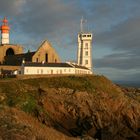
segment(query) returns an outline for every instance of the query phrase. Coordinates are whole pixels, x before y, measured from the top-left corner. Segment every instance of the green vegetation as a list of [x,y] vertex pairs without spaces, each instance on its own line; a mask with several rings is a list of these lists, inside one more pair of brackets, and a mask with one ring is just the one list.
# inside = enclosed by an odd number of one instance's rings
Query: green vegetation
[[24,103],[23,101],[23,105],[21,107],[22,110],[28,113],[33,113],[37,105],[37,103],[34,97],[32,96],[28,96],[28,97],[25,101]]
[[109,94],[113,97],[119,94],[121,92],[116,87],[114,88],[115,85],[113,83],[103,76],[66,76],[62,77],[51,77],[43,78],[29,79],[19,80],[17,79],[13,81],[11,78],[11,82],[8,78],[8,80],[0,81],[0,92],[5,94],[6,96],[6,100],[2,103],[5,104],[11,107],[15,107],[20,108],[24,111],[29,113],[34,114],[35,110],[39,111],[38,112],[42,111],[41,105],[40,107],[38,104],[38,97],[39,93],[38,90],[40,87],[45,88],[69,88],[78,91],[86,91],[90,93],[92,93],[96,95],[102,93],[100,92],[105,92]]
[[43,87],[56,88],[68,88],[80,91],[86,91],[95,93],[96,90],[106,92],[111,94],[114,93],[118,93],[118,89],[117,91],[116,88],[115,89],[113,83],[103,76],[66,76],[62,77],[51,77],[45,78],[33,79],[29,79],[22,81],[25,83],[34,87],[39,87],[39,86]]

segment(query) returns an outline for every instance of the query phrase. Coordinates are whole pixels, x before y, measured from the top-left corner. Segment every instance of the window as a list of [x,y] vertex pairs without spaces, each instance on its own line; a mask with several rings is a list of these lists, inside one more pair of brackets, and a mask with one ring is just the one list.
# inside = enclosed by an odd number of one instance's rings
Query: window
[[37,69],[37,74],[39,74],[39,69]]
[[46,63],[48,63],[48,54],[46,52],[45,59]]
[[85,56],[88,56],[88,51],[86,51],[85,54]]
[[51,74],[53,74],[53,70],[51,70]]
[[85,43],[85,49],[88,49],[88,43]]
[[87,37],[91,37],[91,35],[87,35]]
[[38,62],[38,58],[36,58],[36,62]]
[[83,37],[86,37],[86,35],[83,35]]
[[43,74],[43,69],[41,69],[41,74]]
[[85,60],[85,64],[88,64],[88,60]]

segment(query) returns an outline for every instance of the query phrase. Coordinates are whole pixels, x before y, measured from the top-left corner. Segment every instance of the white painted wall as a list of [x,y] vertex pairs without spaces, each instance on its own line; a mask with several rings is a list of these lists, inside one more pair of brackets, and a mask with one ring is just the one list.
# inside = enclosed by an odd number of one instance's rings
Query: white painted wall
[[91,74],[93,73],[89,70],[77,68],[71,67],[73,68],[69,67],[68,68],[66,67],[33,67],[25,66],[21,66],[21,74],[24,75],[39,75],[43,74],[41,75],[46,74]]
[[9,33],[2,33],[1,38],[1,43],[4,44],[9,44]]

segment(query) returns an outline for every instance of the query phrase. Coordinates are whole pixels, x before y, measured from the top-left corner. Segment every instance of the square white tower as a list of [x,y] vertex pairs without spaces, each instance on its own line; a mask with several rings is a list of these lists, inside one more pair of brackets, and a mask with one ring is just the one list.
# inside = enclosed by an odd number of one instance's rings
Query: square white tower
[[86,67],[92,71],[92,33],[90,33],[82,32],[78,34],[78,56],[77,54],[78,58],[78,65],[81,65]]

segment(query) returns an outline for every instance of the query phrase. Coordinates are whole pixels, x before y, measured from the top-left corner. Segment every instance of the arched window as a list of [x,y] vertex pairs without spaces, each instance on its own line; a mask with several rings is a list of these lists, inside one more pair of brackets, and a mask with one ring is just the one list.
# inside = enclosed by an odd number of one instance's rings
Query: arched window
[[13,49],[12,48],[8,48],[10,49],[7,49],[6,54],[6,56],[13,55],[15,54]]

